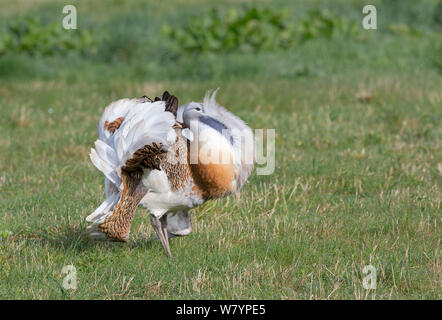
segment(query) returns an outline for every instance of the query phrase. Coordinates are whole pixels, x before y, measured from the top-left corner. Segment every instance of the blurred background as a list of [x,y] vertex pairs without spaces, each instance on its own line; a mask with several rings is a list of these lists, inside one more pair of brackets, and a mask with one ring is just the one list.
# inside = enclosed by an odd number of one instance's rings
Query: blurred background
[[[215,0],[142,0],[0,0],[0,275],[0,299],[120,299],[131,298],[152,299],[219,299],[441,299],[440,218],[442,163],[442,0],[370,0],[377,9],[377,30],[362,29],[363,9],[368,0]],[[152,229],[145,209],[138,209],[133,222],[129,244],[92,244],[87,241],[85,219],[104,199],[103,175],[89,161],[89,151],[97,137],[96,126],[104,107],[118,98],[160,95],[165,89],[177,96],[181,103],[202,100],[207,90],[220,88],[216,99],[254,128],[276,128],[276,166],[274,174],[259,177],[254,172],[240,194],[207,203],[193,211],[193,233],[187,237],[170,240],[175,260],[167,260],[158,241],[151,240]],[[66,290],[61,287],[63,266],[73,264],[78,272],[78,290]],[[78,30],[62,30],[64,5],[76,6]],[[363,268],[370,264],[377,268],[377,290],[362,288]]]
[[442,26],[442,5],[439,0],[380,0],[369,2],[377,7],[378,30],[374,31],[361,29],[362,9],[366,2],[357,0],[343,1],[228,1],[178,1],[98,0],[87,4],[83,1],[68,1],[77,8],[78,30],[61,30],[62,8],[67,1],[49,0],[1,0],[0,27],[0,78],[5,79],[67,79],[71,81],[102,80],[116,76],[120,78],[146,80],[195,80],[247,78],[251,79],[278,78],[320,77],[346,73],[379,73],[387,70],[417,72],[427,69],[441,72],[441,52],[440,30]]

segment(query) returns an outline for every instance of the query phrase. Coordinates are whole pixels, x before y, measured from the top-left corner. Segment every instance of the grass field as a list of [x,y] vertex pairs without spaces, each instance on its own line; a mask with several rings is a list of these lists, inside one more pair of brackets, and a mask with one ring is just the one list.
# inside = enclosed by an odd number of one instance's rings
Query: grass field
[[[378,10],[378,31],[361,31],[367,38],[360,40],[343,37],[314,39],[291,49],[266,52],[209,54],[177,53],[161,32],[162,24],[183,25],[194,12],[203,14],[215,6],[234,7],[255,3],[260,7],[288,8],[296,20],[311,8],[326,8],[361,23],[364,1],[149,1],[101,1],[68,1],[78,8],[79,28],[89,28],[95,37],[103,40],[92,54],[33,56],[23,53],[3,54],[0,60],[0,298],[5,299],[435,299],[442,299],[440,248],[441,244],[442,124],[442,36],[433,19],[438,1],[371,1]],[[172,259],[166,257],[159,241],[151,240],[153,232],[147,212],[139,207],[134,220],[129,243],[91,243],[87,240],[85,219],[104,199],[103,175],[89,161],[89,151],[97,137],[96,126],[104,106],[121,97],[156,96],[166,89],[178,96],[181,102],[200,101],[207,90],[219,87],[218,101],[249,123],[252,128],[276,128],[276,168],[273,174],[264,177],[253,174],[239,195],[207,203],[193,211],[193,232],[189,237],[171,239]],[[61,21],[64,1],[48,0],[28,1],[0,0],[0,28],[25,15],[39,16],[43,21]],[[372,264],[377,270],[377,290],[365,290],[362,284],[362,268]],[[64,290],[62,267],[73,264],[77,271],[77,290]],[[390,26],[400,24],[418,31],[396,32]]]

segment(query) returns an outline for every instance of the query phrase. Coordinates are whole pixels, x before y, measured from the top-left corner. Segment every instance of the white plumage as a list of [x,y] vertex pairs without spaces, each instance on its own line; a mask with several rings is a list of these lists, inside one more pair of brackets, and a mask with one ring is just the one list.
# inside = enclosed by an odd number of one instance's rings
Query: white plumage
[[[176,137],[172,127],[175,122],[175,117],[169,112],[165,112],[165,101],[149,102],[142,102],[138,99],[121,99],[110,104],[104,111],[102,116],[99,121],[98,130],[99,139],[95,141],[95,148],[91,149],[90,157],[92,162],[105,176],[106,200],[90,215],[85,220],[94,224],[89,227],[91,237],[103,238],[102,233],[98,232],[97,227],[102,222],[111,214],[114,207],[119,201],[122,188],[121,169],[134,152],[143,146],[155,142],[161,143],[167,148]],[[125,118],[118,130],[112,133],[104,129],[106,121],[111,122],[119,118]]]
[[[98,139],[91,151],[90,157],[93,163],[105,176],[106,199],[86,220],[93,223],[88,228],[92,239],[113,239],[127,241],[129,233],[130,224],[136,205],[141,204],[150,211],[152,223],[166,251],[170,254],[166,231],[176,235],[186,235],[191,231],[189,210],[209,199],[225,196],[238,190],[245,182],[253,167],[253,134],[249,127],[240,119],[216,103],[214,94],[206,96],[203,103],[191,103],[177,107],[177,98],[164,92],[162,101],[151,102],[146,99],[121,99],[110,104],[104,111],[98,125]],[[225,152],[233,160],[230,164],[202,163],[201,151],[196,151],[197,165],[186,162],[192,155],[192,146],[198,144],[211,150]],[[172,164],[166,162],[171,159],[161,154],[168,151],[168,155],[184,151],[184,163]],[[160,168],[152,164],[157,157],[161,160]],[[220,128],[228,130],[228,136],[221,132]],[[252,142],[243,143],[244,136]],[[134,176],[133,170],[139,173]],[[198,125],[195,130],[194,123]]]

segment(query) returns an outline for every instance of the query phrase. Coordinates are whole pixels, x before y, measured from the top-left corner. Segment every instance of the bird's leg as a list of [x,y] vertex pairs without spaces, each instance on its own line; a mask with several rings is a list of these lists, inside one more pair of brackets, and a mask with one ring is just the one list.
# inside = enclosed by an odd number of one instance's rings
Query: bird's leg
[[170,257],[172,257],[169,244],[167,228],[167,215],[165,214],[160,218],[158,218],[152,215],[151,216],[151,223],[158,237],[159,238],[164,249],[169,256]]

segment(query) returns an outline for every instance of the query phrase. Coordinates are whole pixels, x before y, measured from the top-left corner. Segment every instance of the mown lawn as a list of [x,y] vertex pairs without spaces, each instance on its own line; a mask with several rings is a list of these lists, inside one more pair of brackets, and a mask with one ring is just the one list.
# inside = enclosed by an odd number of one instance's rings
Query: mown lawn
[[[440,255],[442,162],[442,64],[441,35],[430,23],[436,1],[395,3],[402,11],[383,1],[374,1],[378,8],[378,29],[364,41],[345,39],[316,39],[288,51],[174,56],[160,31],[164,21],[177,25],[184,23],[193,12],[205,12],[220,2],[176,1],[167,3],[132,1],[95,1],[88,7],[79,1],[70,1],[78,6],[80,24],[91,26],[94,34],[113,34],[94,56],[73,55],[49,57],[9,54],[0,57],[0,299],[218,299],[442,299]],[[181,102],[200,101],[207,90],[219,87],[218,101],[256,128],[276,128],[276,168],[273,174],[266,176],[253,175],[239,195],[207,203],[193,212],[193,232],[189,237],[171,239],[172,259],[167,259],[158,240],[150,240],[153,233],[147,212],[140,208],[136,214],[129,243],[91,243],[87,240],[85,219],[102,201],[104,196],[103,177],[89,161],[89,151],[96,137],[96,125],[103,108],[112,101],[121,97],[156,96],[166,89],[178,96]],[[45,20],[57,20],[64,4],[60,1],[34,1],[33,5],[15,6],[15,1],[0,0],[2,25],[23,15],[34,14]],[[327,6],[346,16],[361,17],[362,1],[319,1],[275,2],[259,1],[258,5],[266,7],[290,7],[297,15],[315,6]],[[367,290],[362,285],[363,267],[372,264],[377,270],[377,290]],[[64,290],[62,267],[73,264],[77,271],[77,290]],[[420,31],[419,35],[397,34],[387,30],[390,23],[410,24]],[[242,4],[225,0],[223,5],[236,7]],[[126,48],[126,40],[132,43],[135,53]]]

